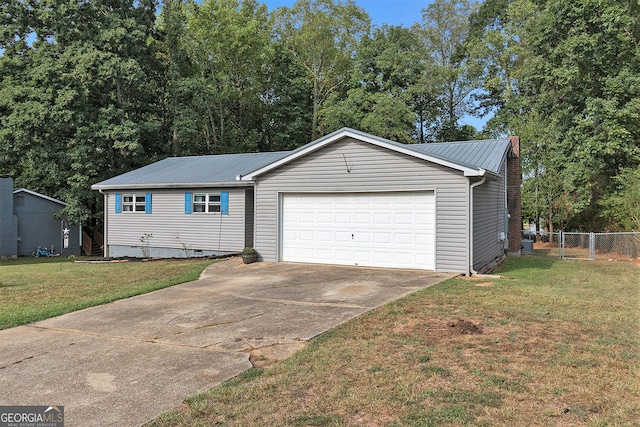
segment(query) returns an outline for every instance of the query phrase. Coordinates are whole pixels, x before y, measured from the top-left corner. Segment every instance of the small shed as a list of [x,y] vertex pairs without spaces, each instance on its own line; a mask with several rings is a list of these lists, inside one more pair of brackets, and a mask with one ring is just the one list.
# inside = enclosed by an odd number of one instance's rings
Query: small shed
[[[14,213],[17,218],[17,248],[18,256],[28,256],[39,246],[43,246],[58,253],[62,250],[63,255],[81,255],[81,240],[82,230],[80,225],[69,223],[65,213],[58,220],[55,215],[67,204],[54,198],[23,188],[13,190],[13,199]],[[63,233],[67,229],[68,247],[64,249]]]
[[63,231],[68,229],[68,247],[63,249],[63,255],[80,255],[82,229],[80,225],[68,223],[66,215],[56,218],[57,215],[67,204],[59,200],[24,188],[14,189],[13,179],[7,175],[0,175],[0,257],[30,256],[39,245],[59,253],[63,245]]

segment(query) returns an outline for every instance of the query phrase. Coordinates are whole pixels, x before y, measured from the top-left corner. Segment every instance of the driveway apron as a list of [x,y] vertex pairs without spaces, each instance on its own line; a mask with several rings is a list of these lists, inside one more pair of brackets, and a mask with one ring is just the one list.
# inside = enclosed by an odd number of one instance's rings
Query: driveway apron
[[65,425],[71,427],[116,425],[123,426],[138,426],[175,407],[186,397],[213,387],[251,367],[250,354],[257,354],[278,360],[303,347],[306,341],[360,314],[412,292],[433,285],[453,275],[426,271],[282,263],[257,263],[244,265],[238,257],[210,265],[199,280],[23,326],[0,331],[0,405],[60,405],[65,407]]

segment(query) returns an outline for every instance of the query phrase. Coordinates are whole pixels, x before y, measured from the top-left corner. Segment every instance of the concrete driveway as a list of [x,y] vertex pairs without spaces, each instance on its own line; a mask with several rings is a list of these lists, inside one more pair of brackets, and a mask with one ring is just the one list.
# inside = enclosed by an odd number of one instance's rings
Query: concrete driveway
[[407,294],[434,284],[453,276],[425,271],[280,263],[242,264],[238,257],[209,266],[200,280],[24,326],[0,331],[0,405],[64,405],[66,426],[138,426],[175,407],[185,398],[235,376],[252,366],[251,354],[263,363],[284,358],[303,347],[306,341],[360,314]]

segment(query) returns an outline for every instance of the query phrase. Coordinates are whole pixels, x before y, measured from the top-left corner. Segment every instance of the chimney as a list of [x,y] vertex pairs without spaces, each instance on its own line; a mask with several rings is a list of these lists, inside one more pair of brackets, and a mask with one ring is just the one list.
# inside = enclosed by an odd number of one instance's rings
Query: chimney
[[507,207],[509,215],[508,234],[508,255],[515,256],[520,256],[521,252],[522,219],[521,196],[521,187],[522,181],[520,155],[520,138],[517,136],[510,136],[512,148],[507,159]]

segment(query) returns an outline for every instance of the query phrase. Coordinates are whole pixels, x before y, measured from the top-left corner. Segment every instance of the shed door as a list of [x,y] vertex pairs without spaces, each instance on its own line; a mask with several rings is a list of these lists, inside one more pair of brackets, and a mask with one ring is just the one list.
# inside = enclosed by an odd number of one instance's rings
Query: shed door
[[326,194],[284,194],[282,202],[282,246],[281,259],[285,261],[400,268],[434,269],[435,214],[433,191],[409,192]]

